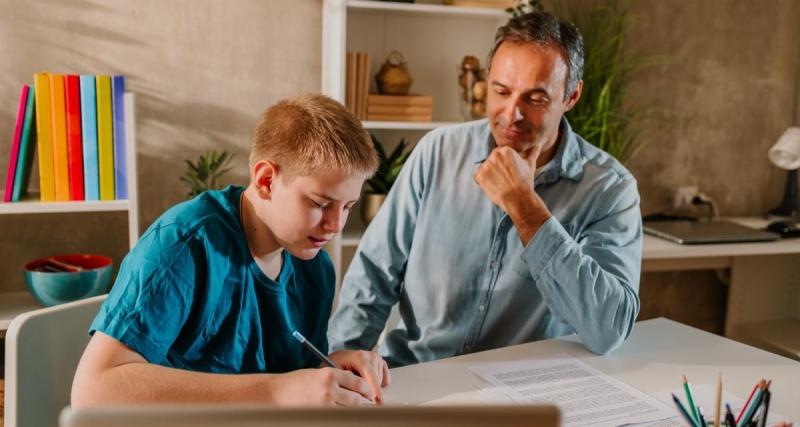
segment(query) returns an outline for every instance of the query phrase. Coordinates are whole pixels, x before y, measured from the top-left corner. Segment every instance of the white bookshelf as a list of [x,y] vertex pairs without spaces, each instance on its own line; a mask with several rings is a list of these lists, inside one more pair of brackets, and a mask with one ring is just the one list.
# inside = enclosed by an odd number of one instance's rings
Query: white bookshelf
[[[345,60],[347,51],[362,51],[370,53],[370,93],[377,93],[373,77],[392,50],[400,51],[408,65],[413,81],[410,92],[433,96],[433,122],[400,122],[364,121],[363,125],[370,131],[379,133],[382,141],[405,138],[414,144],[423,133],[438,127],[464,122],[459,110],[460,89],[457,82],[461,61],[465,55],[477,56],[483,67],[497,28],[507,21],[509,15],[501,9],[451,6],[429,1],[412,3],[353,0],[323,0],[322,81],[322,92],[343,103],[345,90]],[[364,228],[358,211],[351,213],[347,228],[326,247],[335,265],[339,280],[351,260],[344,255],[351,255],[360,240]]]
[[[133,93],[125,93],[124,99],[126,118],[125,122],[126,156],[128,200],[96,201],[40,202],[38,194],[32,193],[25,199],[19,202],[11,203],[0,203],[0,215],[26,215],[31,216],[35,214],[85,213],[100,212],[123,212],[127,214],[128,222],[128,242],[131,249],[139,238],[137,164],[136,160],[135,97]],[[40,304],[26,291],[0,291],[0,333],[6,330],[11,320],[16,316],[30,310],[41,308]],[[23,282],[23,273],[20,269],[19,278],[11,278]],[[31,217],[30,222],[37,223],[36,217]]]

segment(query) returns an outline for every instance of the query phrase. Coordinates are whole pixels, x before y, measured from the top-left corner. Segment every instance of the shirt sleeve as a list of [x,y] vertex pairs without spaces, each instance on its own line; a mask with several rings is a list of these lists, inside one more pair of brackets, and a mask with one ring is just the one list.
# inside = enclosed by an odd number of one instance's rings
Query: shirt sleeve
[[553,314],[565,320],[578,334],[589,350],[599,354],[605,354],[617,347],[629,336],[639,310],[638,292],[641,264],[642,228],[638,191],[633,177],[622,180],[600,196],[596,211],[595,220],[581,231],[576,239],[570,236],[555,217],[551,217],[537,232],[523,251],[523,260]]
[[435,137],[430,132],[419,143],[411,154],[378,213],[367,228],[344,278],[338,307],[329,323],[328,337],[332,351],[347,349],[371,349],[375,346],[388,318],[392,306],[397,302],[408,259],[418,214],[425,192],[425,182],[430,171],[426,153]]
[[179,334],[188,317],[192,305],[194,290],[195,259],[187,243],[173,241],[173,236],[154,229],[142,238],[134,249],[124,259],[113,288],[90,327],[89,334],[99,331],[119,341],[138,353],[150,363],[162,363]]

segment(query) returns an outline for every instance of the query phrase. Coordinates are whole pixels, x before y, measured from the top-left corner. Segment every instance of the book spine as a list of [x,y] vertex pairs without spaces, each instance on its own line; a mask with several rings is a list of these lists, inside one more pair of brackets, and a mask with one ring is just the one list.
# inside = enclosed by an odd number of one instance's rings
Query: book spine
[[355,106],[356,86],[356,54],[350,50],[346,55],[346,92],[345,105],[349,112],[356,114]]
[[11,202],[12,198],[18,160],[20,144],[29,89],[28,84],[23,84],[20,93],[18,112],[9,160],[4,194],[3,198],[4,202]]
[[64,75],[50,74],[50,83],[52,126],[54,163],[55,195],[57,201],[70,201],[68,157],[66,123],[64,82]]
[[115,198],[119,200],[124,200],[128,198],[127,185],[126,141],[125,140],[125,109],[124,104],[125,78],[122,76],[114,76],[112,79],[112,94],[113,132],[115,184]]
[[403,114],[399,115],[393,114],[371,114],[366,118],[371,121],[391,121],[414,122],[428,122],[432,121],[432,116],[428,114],[429,115],[413,115]]
[[98,160],[99,182],[100,200],[114,200],[114,170],[113,147],[113,128],[111,90],[111,80],[110,76],[101,76],[96,76],[97,118],[98,144]]
[[373,114],[383,114],[406,115],[432,115],[432,107],[414,106],[376,105],[369,104],[368,109],[368,115]]
[[362,105],[361,114],[361,118],[362,120],[366,119],[367,113],[367,103],[369,94],[370,80],[370,75],[371,61],[369,53],[365,52],[362,57],[363,59],[363,77],[361,83],[361,107]]
[[35,144],[34,138],[35,134],[34,128],[35,124],[35,92],[34,88],[30,88],[27,99],[26,106],[25,115],[20,144],[20,150],[18,160],[12,201],[16,202],[20,200],[25,193],[26,195],[32,169],[33,155]]
[[35,103],[36,117],[38,158],[40,179],[40,193],[41,201],[55,201],[54,161],[52,131],[52,118],[50,102],[50,81],[47,73],[38,73],[34,75],[35,87]]
[[70,199],[81,201],[85,199],[84,190],[83,161],[81,127],[81,106],[79,77],[76,75],[66,75],[65,80],[66,106],[66,121],[69,175],[70,195]]
[[85,199],[96,201],[100,199],[99,192],[98,151],[97,128],[97,110],[96,87],[95,77],[91,75],[80,75],[81,104],[82,142],[83,154],[84,178],[84,187]]
[[368,97],[368,104],[371,106],[381,105],[398,106],[403,106],[410,107],[415,106],[432,108],[433,100],[431,96],[410,95],[404,96],[370,94]]

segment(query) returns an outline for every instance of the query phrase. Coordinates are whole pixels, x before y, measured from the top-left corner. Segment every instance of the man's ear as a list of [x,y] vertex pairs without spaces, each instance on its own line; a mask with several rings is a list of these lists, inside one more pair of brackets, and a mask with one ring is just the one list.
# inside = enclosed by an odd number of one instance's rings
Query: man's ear
[[565,112],[571,110],[577,103],[580,98],[582,92],[582,88],[583,82],[582,80],[578,81],[575,89],[569,97],[566,102],[566,107]]
[[264,200],[268,200],[271,198],[274,182],[277,177],[279,168],[277,164],[270,160],[262,160],[253,165],[253,182],[258,195]]

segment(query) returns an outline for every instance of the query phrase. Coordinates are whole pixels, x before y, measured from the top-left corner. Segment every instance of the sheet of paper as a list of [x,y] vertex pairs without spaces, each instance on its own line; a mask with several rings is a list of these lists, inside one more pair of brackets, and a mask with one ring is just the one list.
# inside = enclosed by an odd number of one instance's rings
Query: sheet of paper
[[[701,407],[704,415],[707,420],[713,420],[714,414],[714,407],[716,396],[716,386],[711,384],[692,384],[692,393],[696,404]],[[729,404],[735,416],[739,414],[746,400],[725,391],[723,383],[722,404],[723,405],[721,415],[724,420],[724,404]],[[663,402],[674,406],[671,395],[673,393],[686,405],[686,399],[685,392],[682,386],[679,386],[671,390],[664,390],[654,393],[653,396]],[[767,425],[770,426],[789,420],[770,409]]]
[[556,355],[546,359],[538,359],[504,362],[475,364],[470,367],[472,371],[509,396],[515,402],[522,404],[556,404],[561,411],[563,426],[590,426],[612,427],[640,423],[661,421],[674,417],[674,410],[656,399],[617,380],[568,355]]
[[437,399],[426,402],[421,405],[426,406],[459,406],[464,405],[468,406],[481,405],[511,405],[516,403],[512,398],[497,387],[486,387],[488,388],[450,394]]

